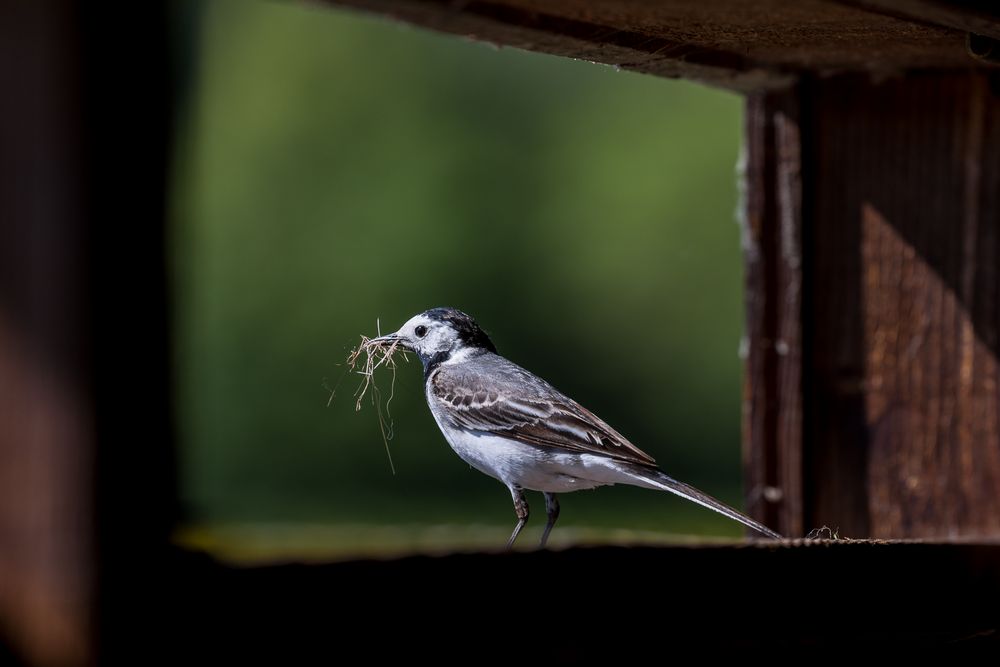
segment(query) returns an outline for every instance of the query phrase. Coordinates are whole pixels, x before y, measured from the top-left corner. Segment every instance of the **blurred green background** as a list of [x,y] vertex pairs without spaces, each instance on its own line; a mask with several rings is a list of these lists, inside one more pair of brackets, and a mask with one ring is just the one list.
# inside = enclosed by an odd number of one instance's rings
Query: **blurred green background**
[[[391,330],[425,308],[450,304],[474,315],[504,354],[588,406],[654,457],[667,472],[739,506],[741,271],[734,171],[740,138],[741,99],[692,84],[616,71],[611,67],[491,47],[340,11],[268,3],[217,0],[179,11],[177,42],[182,75],[172,203],[182,495],[189,538],[209,540],[236,526],[293,526],[264,532],[286,543],[350,548],[353,542],[420,541],[424,526],[480,527],[454,539],[502,544],[514,520],[509,494],[498,482],[470,469],[447,448],[424,403],[420,362],[400,366],[393,403],[395,475],[391,474],[372,405],[355,414],[352,394],[361,378],[345,374],[344,358],[362,335]],[[737,536],[739,526],[671,496],[620,486],[562,497],[562,537],[611,535],[610,529]],[[532,493],[535,530],[544,524],[541,497]],[[312,526],[316,540],[294,526]],[[331,403],[326,385],[339,388]]]

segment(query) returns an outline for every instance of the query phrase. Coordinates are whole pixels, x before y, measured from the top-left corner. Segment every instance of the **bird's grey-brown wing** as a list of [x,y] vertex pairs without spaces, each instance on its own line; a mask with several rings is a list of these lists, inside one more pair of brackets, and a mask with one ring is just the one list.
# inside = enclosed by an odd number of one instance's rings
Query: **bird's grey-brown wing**
[[472,372],[459,366],[442,366],[428,378],[429,386],[428,399],[438,401],[443,413],[458,427],[501,435],[523,442],[571,452],[599,454],[643,466],[655,466],[655,461],[598,417],[533,374],[496,355],[489,355],[489,359],[475,365],[476,371]]

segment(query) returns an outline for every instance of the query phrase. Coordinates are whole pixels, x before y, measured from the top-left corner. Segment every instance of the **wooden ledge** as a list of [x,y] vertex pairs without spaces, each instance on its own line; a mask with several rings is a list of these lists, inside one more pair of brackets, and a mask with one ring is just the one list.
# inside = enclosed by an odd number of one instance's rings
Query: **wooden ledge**
[[742,91],[786,85],[793,77],[806,72],[822,75],[865,71],[881,77],[911,69],[964,69],[986,65],[969,54],[967,39],[969,32],[1000,40],[1000,13],[984,3],[963,3],[932,0],[881,0],[870,2],[839,2],[828,0],[665,0],[660,2],[568,0],[501,0],[479,1],[425,0],[312,0],[321,4],[340,5],[388,16],[409,23],[486,42],[591,61],[662,76],[695,79]]
[[[734,649],[821,648],[831,650],[905,642],[904,646],[995,643],[1000,625],[1000,542],[788,541],[759,541],[722,545],[643,548],[601,547],[519,553],[479,553],[358,561],[324,565],[285,564],[266,567],[232,568],[193,552],[178,552],[173,607],[183,610],[184,631],[207,645],[269,650],[269,638],[280,638],[297,653],[334,657],[344,651],[363,649],[380,658],[395,655],[464,655],[487,660],[522,654],[518,646],[530,644],[532,657],[570,660],[606,658],[694,647],[710,653]],[[386,640],[372,644],[372,633]]]

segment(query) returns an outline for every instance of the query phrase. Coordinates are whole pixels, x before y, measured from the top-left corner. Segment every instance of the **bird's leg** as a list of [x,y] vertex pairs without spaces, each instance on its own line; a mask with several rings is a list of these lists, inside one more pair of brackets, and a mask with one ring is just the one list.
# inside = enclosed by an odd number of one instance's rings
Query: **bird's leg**
[[559,516],[560,509],[558,501],[555,493],[548,492],[544,492],[544,496],[546,505],[547,521],[541,540],[539,547],[540,549],[545,548],[548,537]]
[[510,550],[520,532],[528,520],[529,512],[529,507],[524,497],[523,491],[520,487],[512,486],[510,488],[518,521],[507,543],[506,548]]

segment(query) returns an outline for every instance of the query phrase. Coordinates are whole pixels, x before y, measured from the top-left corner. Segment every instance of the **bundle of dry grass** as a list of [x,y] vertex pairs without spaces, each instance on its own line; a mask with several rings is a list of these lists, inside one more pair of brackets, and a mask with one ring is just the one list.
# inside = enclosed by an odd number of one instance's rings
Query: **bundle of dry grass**
[[[404,359],[408,361],[405,351],[399,348],[399,342],[395,341],[389,345],[362,335],[360,345],[352,350],[347,359],[350,370],[363,376],[364,380],[355,394],[356,400],[356,410],[360,412],[362,400],[371,386],[373,402],[377,403],[378,389],[374,382],[374,372],[380,367],[384,366],[392,370],[393,374],[392,384],[394,388],[396,366],[394,355],[397,351],[403,354]],[[366,355],[362,370],[356,370],[362,354]],[[389,401],[393,396],[391,391]]]
[[[397,352],[403,355],[405,361],[409,360],[405,350],[399,347],[398,340],[389,344],[362,335],[360,344],[350,352],[347,362],[350,371],[360,374],[364,378],[355,393],[356,403],[356,411],[360,411],[363,400],[370,387],[372,402],[377,411],[386,452],[393,475],[395,470],[388,444],[393,436],[393,426],[389,406],[393,398],[396,375],[396,360],[394,356]],[[382,366],[392,370],[392,378],[388,397],[383,406],[381,393],[374,379],[374,372]],[[365,358],[361,364],[362,354]],[[362,367],[357,369],[360,362]]]

